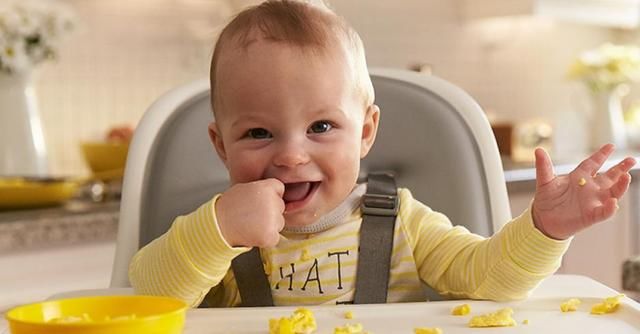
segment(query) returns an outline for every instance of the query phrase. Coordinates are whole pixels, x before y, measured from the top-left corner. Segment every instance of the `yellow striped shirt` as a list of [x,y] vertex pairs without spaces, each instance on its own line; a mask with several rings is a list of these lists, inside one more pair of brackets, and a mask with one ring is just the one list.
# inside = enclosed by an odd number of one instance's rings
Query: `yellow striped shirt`
[[[535,228],[529,210],[507,224],[491,238],[485,238],[471,233],[462,226],[453,226],[446,216],[431,209],[413,198],[409,190],[399,189],[400,206],[395,228],[387,302],[404,302],[425,300],[423,282],[447,297],[500,300],[522,299],[545,277],[556,271],[570,242],[550,239]],[[191,214],[177,218],[169,231],[140,250],[131,261],[129,272],[131,284],[139,294],[165,295],[180,298],[195,308],[203,301],[210,306],[235,306],[240,304],[240,297],[230,265],[233,258],[249,250],[241,247],[233,248],[224,241],[217,224],[214,210],[216,197]],[[361,212],[358,208],[343,223],[321,232],[307,235],[293,234],[284,236],[275,248],[260,249],[264,267],[270,282],[275,305],[301,305],[347,303],[353,301],[358,254],[359,231],[362,220]]]

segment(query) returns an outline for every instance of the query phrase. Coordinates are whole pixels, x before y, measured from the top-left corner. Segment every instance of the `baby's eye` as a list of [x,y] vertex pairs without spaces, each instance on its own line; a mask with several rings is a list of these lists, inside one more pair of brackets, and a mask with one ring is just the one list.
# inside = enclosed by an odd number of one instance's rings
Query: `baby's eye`
[[265,139],[270,138],[272,137],[271,133],[267,130],[263,128],[254,128],[247,131],[247,136],[254,139]]
[[332,129],[334,127],[327,121],[317,121],[311,125],[308,131],[310,133],[323,133],[328,131]]

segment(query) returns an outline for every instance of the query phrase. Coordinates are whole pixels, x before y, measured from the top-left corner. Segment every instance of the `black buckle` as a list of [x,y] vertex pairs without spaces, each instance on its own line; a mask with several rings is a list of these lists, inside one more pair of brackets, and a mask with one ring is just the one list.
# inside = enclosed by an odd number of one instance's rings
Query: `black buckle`
[[364,193],[362,203],[362,210],[363,214],[367,215],[384,216],[396,216],[399,210],[398,197],[395,195],[366,194],[365,194]]

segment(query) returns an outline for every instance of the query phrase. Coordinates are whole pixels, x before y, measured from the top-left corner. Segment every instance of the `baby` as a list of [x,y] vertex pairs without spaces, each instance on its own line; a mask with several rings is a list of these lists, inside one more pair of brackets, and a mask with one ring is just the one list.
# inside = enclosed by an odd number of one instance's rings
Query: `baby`
[[[228,170],[232,186],[223,193],[218,194],[191,214],[176,218],[169,231],[140,250],[131,261],[130,280],[137,293],[174,296],[193,306],[238,306],[243,302],[233,261],[259,248],[256,280],[264,276],[274,305],[331,304],[353,302],[356,285],[360,229],[363,215],[360,205],[367,184],[357,184],[360,162],[367,154],[375,141],[380,112],[375,103],[361,39],[343,20],[329,10],[301,2],[281,0],[265,2],[242,12],[226,26],[216,44],[211,67],[211,92],[215,121],[209,125],[209,135],[218,155]],[[577,232],[612,216],[630,181],[629,170],[636,162],[628,157],[604,173],[596,174],[613,150],[613,145],[605,145],[567,175],[555,176],[549,156],[541,148],[535,151],[537,176],[535,197],[530,208],[507,224],[491,238],[483,238],[449,222],[447,218],[414,199],[408,189],[398,189],[399,207],[394,230],[386,302],[424,301],[423,282],[446,297],[503,300],[524,298],[543,278],[555,272],[572,236]]]

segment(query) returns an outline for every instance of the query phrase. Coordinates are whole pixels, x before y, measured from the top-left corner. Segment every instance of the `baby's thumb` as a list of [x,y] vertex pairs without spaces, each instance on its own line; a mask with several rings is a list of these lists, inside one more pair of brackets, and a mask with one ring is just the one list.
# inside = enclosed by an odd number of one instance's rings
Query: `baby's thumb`
[[539,187],[544,185],[550,182],[554,179],[555,175],[552,163],[550,158],[545,150],[541,148],[537,148],[535,151],[535,157],[536,179],[536,186]]

